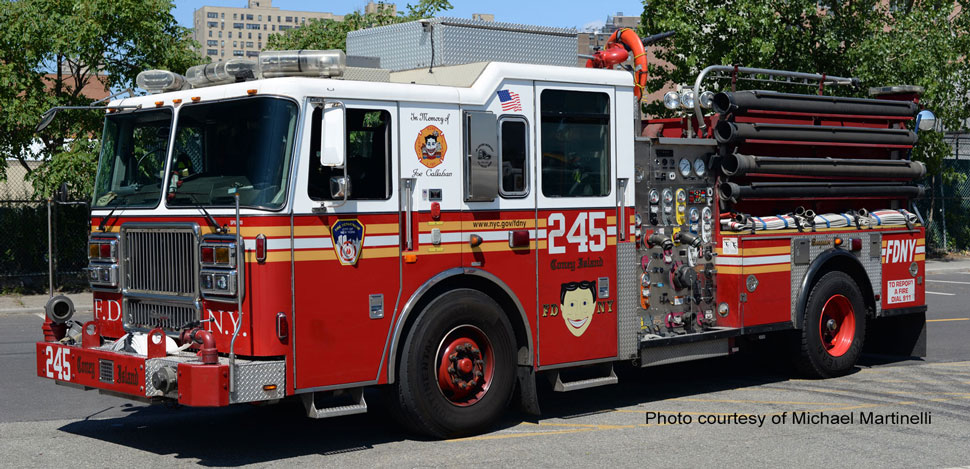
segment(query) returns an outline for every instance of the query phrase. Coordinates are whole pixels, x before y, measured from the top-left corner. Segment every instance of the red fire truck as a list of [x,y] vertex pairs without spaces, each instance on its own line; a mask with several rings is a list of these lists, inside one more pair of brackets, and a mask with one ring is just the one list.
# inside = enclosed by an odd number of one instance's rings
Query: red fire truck
[[[37,375],[64,384],[147,401],[211,407],[300,396],[311,418],[366,412],[365,388],[381,388],[409,425],[431,436],[448,437],[483,431],[514,401],[537,414],[536,382],[548,380],[556,392],[617,383],[614,363],[647,367],[731,354],[751,339],[775,332],[790,338],[802,371],[825,378],[851,370],[873,325],[889,317],[906,318],[917,346],[924,335],[924,227],[912,201],[921,194],[922,164],[910,160],[919,90],[907,86],[874,90],[874,99],[827,97],[822,88],[857,84],[851,78],[735,67],[707,67],[696,80],[663,98],[676,118],[641,121],[638,112],[646,63],[638,56],[636,81],[623,70],[484,62],[372,75],[346,65],[341,51],[283,51],[196,67],[182,75],[160,70],[141,73],[137,83],[150,93],[109,102],[92,205],[89,278],[93,293],[94,320],[81,324],[71,319],[73,307],[61,297],[49,303],[44,341],[36,343]],[[745,78],[817,87],[819,95],[735,89]],[[592,64],[609,68],[627,57],[611,46]],[[898,327],[881,332],[902,342]]]

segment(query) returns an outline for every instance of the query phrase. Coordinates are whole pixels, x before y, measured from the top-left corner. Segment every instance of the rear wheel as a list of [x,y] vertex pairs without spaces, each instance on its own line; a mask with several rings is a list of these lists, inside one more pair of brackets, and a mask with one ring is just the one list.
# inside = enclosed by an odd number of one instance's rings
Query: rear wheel
[[418,317],[405,343],[393,395],[406,423],[415,430],[436,438],[450,438],[484,431],[500,417],[511,397],[514,382],[515,362],[513,335],[510,323],[498,304],[488,296],[476,290],[464,289],[450,292],[432,301]]
[[810,376],[823,378],[843,375],[855,366],[862,349],[866,324],[865,305],[859,288],[852,278],[843,272],[828,272],[819,279],[812,289],[805,307],[801,337],[801,351],[796,364],[801,371]]

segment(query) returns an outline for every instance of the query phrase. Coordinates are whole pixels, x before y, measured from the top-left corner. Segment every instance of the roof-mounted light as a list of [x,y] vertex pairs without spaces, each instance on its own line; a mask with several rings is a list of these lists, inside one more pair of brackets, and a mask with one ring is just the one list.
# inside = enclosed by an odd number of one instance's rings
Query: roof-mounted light
[[136,85],[152,94],[183,89],[187,85],[183,76],[173,72],[164,70],[147,70],[139,73],[136,77]]
[[186,79],[193,87],[203,87],[236,82],[255,78],[257,74],[257,64],[255,60],[238,58],[218,62],[190,67],[186,72]]
[[346,66],[346,54],[341,50],[291,50],[289,51],[264,51],[259,54],[258,63],[259,72],[262,78],[289,76],[303,76],[326,77],[341,76]]

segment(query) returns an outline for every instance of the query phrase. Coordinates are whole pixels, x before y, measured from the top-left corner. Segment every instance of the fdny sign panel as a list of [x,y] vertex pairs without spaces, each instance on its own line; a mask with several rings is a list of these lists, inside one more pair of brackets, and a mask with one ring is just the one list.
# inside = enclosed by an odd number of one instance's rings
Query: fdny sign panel
[[885,253],[885,263],[908,263],[914,261],[917,244],[917,239],[894,239],[887,241]]

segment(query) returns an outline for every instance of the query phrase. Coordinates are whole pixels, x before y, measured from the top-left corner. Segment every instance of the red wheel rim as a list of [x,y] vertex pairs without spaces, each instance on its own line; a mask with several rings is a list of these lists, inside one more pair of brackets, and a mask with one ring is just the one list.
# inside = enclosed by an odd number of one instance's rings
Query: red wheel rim
[[494,372],[494,362],[492,346],[486,335],[479,328],[469,325],[462,325],[451,330],[444,338],[438,348],[436,356],[438,388],[442,395],[453,405],[464,407],[472,405],[482,399],[489,389]]
[[842,356],[849,350],[853,343],[856,327],[853,307],[848,298],[842,295],[833,295],[826,302],[822,309],[819,324],[819,337],[828,354],[834,357]]

